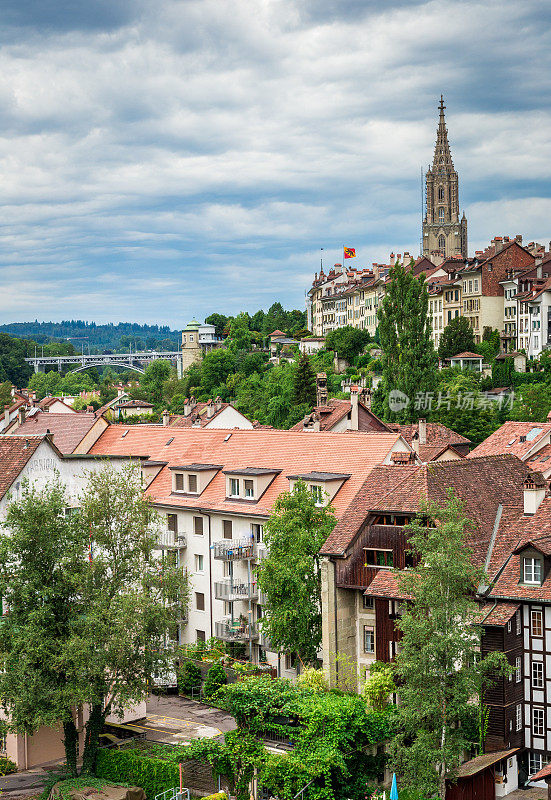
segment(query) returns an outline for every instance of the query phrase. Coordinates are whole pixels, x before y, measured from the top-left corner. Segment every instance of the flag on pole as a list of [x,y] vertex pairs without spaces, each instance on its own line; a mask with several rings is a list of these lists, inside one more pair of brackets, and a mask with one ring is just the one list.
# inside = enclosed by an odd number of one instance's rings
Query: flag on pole
[[345,259],[350,258],[355,258],[356,256],[356,252],[355,248],[344,247],[344,257]]

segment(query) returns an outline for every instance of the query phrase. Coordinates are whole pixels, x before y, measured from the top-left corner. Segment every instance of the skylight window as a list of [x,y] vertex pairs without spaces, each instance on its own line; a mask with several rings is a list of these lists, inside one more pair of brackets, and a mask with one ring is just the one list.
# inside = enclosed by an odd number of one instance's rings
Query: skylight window
[[537,427],[532,429],[531,430],[526,436],[526,441],[531,441],[535,439],[542,431],[542,429]]
[[513,445],[516,440],[516,438],[514,438],[508,442],[507,445],[508,446],[509,446]]
[[171,444],[174,440],[174,437],[172,437],[167,441],[165,446],[167,446]]
[[124,438],[129,432],[128,428],[127,430],[126,430],[122,433],[121,438]]

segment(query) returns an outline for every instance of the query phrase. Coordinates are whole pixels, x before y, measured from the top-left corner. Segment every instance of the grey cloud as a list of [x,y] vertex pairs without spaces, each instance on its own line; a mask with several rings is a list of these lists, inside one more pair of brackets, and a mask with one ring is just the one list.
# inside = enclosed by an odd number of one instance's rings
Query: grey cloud
[[80,30],[91,31],[105,31],[115,29],[127,24],[138,17],[143,3],[139,0],[58,0],[3,0],[1,5],[3,25],[29,29],[42,33]]

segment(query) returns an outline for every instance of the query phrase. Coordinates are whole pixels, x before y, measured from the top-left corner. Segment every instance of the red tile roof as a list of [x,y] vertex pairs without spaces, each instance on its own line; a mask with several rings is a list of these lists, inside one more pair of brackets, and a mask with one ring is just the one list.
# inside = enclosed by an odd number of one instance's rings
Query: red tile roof
[[528,456],[526,460],[532,470],[533,470],[543,473],[545,477],[549,477],[549,473],[551,472],[551,444],[546,444],[533,455]]
[[475,529],[469,537],[475,557],[484,559],[492,534],[499,505],[521,496],[522,484],[528,471],[528,467],[515,457],[499,455],[491,457],[434,462],[417,466],[378,467],[372,471],[360,491],[326,541],[321,551],[325,555],[343,556],[355,538],[370,512],[417,513],[423,498],[440,503],[446,502],[448,489],[452,487],[458,496],[464,501],[467,516],[474,522]]
[[[216,403],[212,401],[206,402],[197,402],[193,407],[189,415],[170,415],[169,424],[170,427],[193,427],[195,422],[195,427],[199,426],[204,427],[208,425],[214,418],[231,405],[230,403],[222,402],[219,408],[216,407]],[[208,417],[207,410],[209,404],[213,411],[212,415]],[[247,417],[235,409],[245,420],[250,421]]]
[[454,359],[482,359],[483,357],[479,354],[467,351],[465,351],[451,357],[449,358]]
[[[536,451],[550,442],[551,422],[543,423],[516,421],[507,421],[469,454],[467,458],[475,458],[481,456],[509,453],[515,455],[524,460],[529,456],[532,450]],[[524,442],[520,441],[521,437],[529,437]]]
[[36,450],[45,439],[44,435],[0,435],[0,499],[2,499]]
[[154,408],[153,404],[145,401],[135,399],[131,399],[124,402],[118,406],[120,409],[129,408]]
[[76,413],[75,409],[71,406],[64,402],[63,398],[58,397],[54,396],[55,397],[46,397],[41,400],[38,405],[41,410],[46,410],[52,405],[56,403],[60,403],[68,409],[74,413]]
[[483,605],[480,611],[479,623],[490,626],[497,626],[502,627],[506,625],[511,619],[520,607],[519,603],[496,602],[491,602]]
[[521,584],[521,552],[525,546],[535,546],[543,552],[551,553],[551,498],[547,497],[543,501],[534,515],[526,516],[520,503],[511,505],[505,510],[501,520],[492,552],[488,572],[490,583],[489,597],[508,599],[529,599],[533,601],[551,601],[551,571],[546,575],[541,586]]
[[[152,460],[168,462],[148,487],[146,494],[165,505],[185,506],[239,513],[269,515],[278,494],[289,489],[288,475],[315,472],[332,472],[352,475],[342,485],[332,502],[338,517],[348,507],[374,467],[382,462],[399,439],[397,433],[350,433],[343,448],[341,434],[319,432],[315,434],[315,443],[301,432],[278,430],[238,430],[187,428],[170,428],[152,425],[129,426],[113,424],[104,432],[91,449],[91,454],[148,456]],[[203,463],[223,465],[224,470],[263,467],[281,470],[258,501],[254,503],[226,500],[226,479],[221,469],[200,496],[180,496],[172,493],[170,466]]]
[[92,413],[77,413],[73,414],[38,411],[26,419],[24,423],[15,430],[14,434],[20,436],[43,434],[51,432],[54,443],[61,452],[65,454],[73,453],[76,448],[97,422],[101,418]]
[[[432,423],[428,422],[426,425],[426,445],[435,446],[470,444],[470,440],[440,423]],[[403,438],[410,444],[412,443],[414,434],[418,434],[419,430],[419,423],[408,424],[388,423],[388,427],[394,431],[400,432]]]
[[[319,421],[321,431],[331,431],[334,426],[351,412],[352,405],[350,400],[334,398],[330,398],[325,406],[316,406],[311,413],[314,414]],[[359,399],[359,404],[365,412],[373,417],[375,422],[381,426],[382,430],[391,431],[390,426],[385,423],[381,420]],[[303,419],[291,427],[291,430],[298,431],[302,431],[304,427]]]
[[412,596],[400,587],[399,574],[399,570],[379,569],[375,576],[364,593],[367,596],[382,598],[405,600],[411,599]]
[[532,776],[531,779],[533,781],[543,780],[547,778],[551,777],[551,761],[539,771]]

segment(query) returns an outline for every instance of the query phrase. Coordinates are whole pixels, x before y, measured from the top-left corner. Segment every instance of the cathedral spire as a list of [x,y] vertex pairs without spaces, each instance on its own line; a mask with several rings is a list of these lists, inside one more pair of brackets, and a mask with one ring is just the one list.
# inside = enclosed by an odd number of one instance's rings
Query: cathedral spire
[[433,162],[425,175],[425,211],[422,230],[423,242],[423,254],[435,259],[461,256],[467,258],[467,221],[464,215],[460,221],[459,214],[459,183],[451,155],[445,118],[445,108],[443,95],[441,95],[439,106],[439,116]]
[[448,140],[448,134],[445,119],[444,110],[447,108],[445,107],[442,94],[439,106],[439,120],[433,162],[433,169],[436,171],[441,171],[443,167],[454,169],[451,153]]

